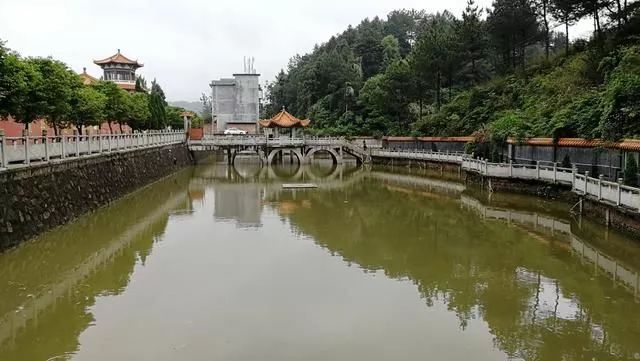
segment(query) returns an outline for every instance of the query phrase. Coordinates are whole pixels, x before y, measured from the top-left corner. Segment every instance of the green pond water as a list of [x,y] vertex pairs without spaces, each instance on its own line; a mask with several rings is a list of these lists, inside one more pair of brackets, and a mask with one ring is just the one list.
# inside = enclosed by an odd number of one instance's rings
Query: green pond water
[[[266,169],[242,160],[235,168],[217,163],[190,168],[143,189],[111,205],[0,254],[0,360],[500,360],[640,360],[640,242],[567,214],[570,205],[517,195],[485,194],[464,185],[455,174],[427,174],[403,169],[336,167],[321,162],[300,169],[296,164]],[[283,190],[282,183],[316,183],[318,189]]]

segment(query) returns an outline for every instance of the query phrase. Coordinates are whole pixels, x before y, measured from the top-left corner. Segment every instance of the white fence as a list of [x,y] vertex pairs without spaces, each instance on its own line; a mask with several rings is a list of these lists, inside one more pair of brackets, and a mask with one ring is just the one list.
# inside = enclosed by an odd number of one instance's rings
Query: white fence
[[640,212],[640,189],[623,185],[617,182],[605,181],[601,176],[597,178],[589,177],[589,171],[582,175],[577,173],[575,169],[557,167],[555,164],[550,166],[542,165],[527,165],[508,163],[491,163],[484,160],[473,159],[465,156],[462,162],[462,169],[474,171],[486,176],[497,177],[540,180],[571,185],[573,191],[579,194],[588,195],[593,197],[600,201],[604,201],[619,206],[623,206],[632,210]]
[[485,176],[501,178],[512,178],[538,180],[571,185],[574,192],[594,197],[598,200],[640,212],[640,188],[625,186],[618,182],[605,181],[602,177],[597,178],[589,177],[588,171],[583,175],[577,173],[576,169],[558,167],[556,164],[548,165],[528,165],[508,163],[492,163],[485,160],[475,159],[468,155],[457,153],[450,153],[415,150],[411,151],[401,150],[371,150],[372,156],[396,159],[425,160],[460,164],[463,170],[476,172]]
[[445,162],[460,164],[463,162],[464,153],[437,152],[418,150],[409,151],[397,150],[372,150],[370,155],[377,157],[382,157],[399,159],[422,160]]
[[0,135],[0,169],[15,165],[48,162],[54,159],[63,159],[143,148],[148,148],[185,142],[185,132],[178,130],[174,131],[153,131],[128,134],[73,135],[6,137]]

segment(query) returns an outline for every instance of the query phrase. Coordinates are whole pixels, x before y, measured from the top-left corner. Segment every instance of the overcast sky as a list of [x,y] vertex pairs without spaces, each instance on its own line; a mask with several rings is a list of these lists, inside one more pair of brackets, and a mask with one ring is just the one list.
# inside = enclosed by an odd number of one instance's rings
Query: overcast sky
[[[186,0],[176,1],[154,0],[0,0],[0,39],[7,41],[9,47],[26,56],[50,56],[63,61],[79,73],[86,66],[88,72],[97,77],[101,75],[100,69],[91,60],[111,56],[120,48],[123,54],[145,64],[138,72],[150,80],[156,77],[170,100],[197,100],[202,92],[209,91],[209,81],[243,71],[243,56],[255,56],[255,69],[262,74],[261,83],[272,79],[277,72],[285,66],[292,55],[310,52],[315,44],[326,41],[330,36],[343,31],[350,24],[357,25],[364,17],[384,16],[392,10],[402,8],[424,9],[430,12],[449,10],[459,17],[467,0],[430,1],[426,0],[227,0]],[[480,6],[489,6],[492,0],[476,0]],[[581,33],[588,31],[588,26],[580,26],[576,32]]]

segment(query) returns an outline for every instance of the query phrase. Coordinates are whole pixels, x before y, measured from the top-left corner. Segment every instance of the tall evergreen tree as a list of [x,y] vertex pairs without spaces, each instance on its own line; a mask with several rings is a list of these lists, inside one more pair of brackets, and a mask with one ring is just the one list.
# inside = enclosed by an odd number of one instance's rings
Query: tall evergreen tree
[[152,82],[150,96],[149,94],[150,125],[150,129],[161,129],[165,127],[167,123],[166,110],[167,102],[164,93],[162,89],[155,79]]
[[565,46],[565,54],[569,54],[569,47],[570,43],[569,38],[569,27],[579,20],[581,16],[580,9],[580,0],[551,0],[550,5],[550,11],[553,18],[558,21],[564,24]]
[[487,20],[490,35],[494,48],[502,58],[502,67],[503,71],[508,69],[515,70],[518,65],[525,69],[525,53],[526,47],[538,41],[540,33],[538,20],[534,5],[530,0],[495,0],[493,3],[493,8],[489,13]]
[[459,30],[460,34],[461,50],[466,61],[470,62],[471,66],[468,77],[471,84],[475,84],[479,81],[484,80],[484,78],[478,62],[485,57],[487,52],[488,38],[485,22],[482,19],[483,10],[476,5],[474,0],[468,0],[467,5],[462,15],[462,21]]
[[400,54],[400,49],[398,40],[392,35],[388,35],[382,40],[383,56],[383,69],[387,69],[389,65],[396,61],[400,59],[401,55]]

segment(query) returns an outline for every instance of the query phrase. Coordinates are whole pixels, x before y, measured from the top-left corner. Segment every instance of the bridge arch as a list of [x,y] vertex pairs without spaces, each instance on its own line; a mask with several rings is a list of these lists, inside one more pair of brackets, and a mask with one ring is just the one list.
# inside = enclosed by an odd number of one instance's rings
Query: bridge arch
[[312,147],[306,152],[305,156],[305,160],[310,163],[313,159],[314,154],[320,152],[327,152],[331,155],[332,159],[335,164],[341,164],[342,162],[342,158],[340,154],[336,151],[336,149],[329,147]]
[[236,159],[236,158],[241,151],[251,151],[257,154],[259,158],[261,163],[264,164],[266,160],[265,154],[264,153],[261,149],[257,148],[252,148],[248,149],[234,149],[231,154],[231,159],[229,163],[230,164],[234,164]]
[[295,155],[297,159],[299,164],[302,164],[304,160],[304,156],[302,154],[300,150],[293,148],[277,148],[271,150],[267,158],[267,165],[271,165],[272,164],[274,159],[279,153],[285,151],[283,150],[288,150],[293,154]]

